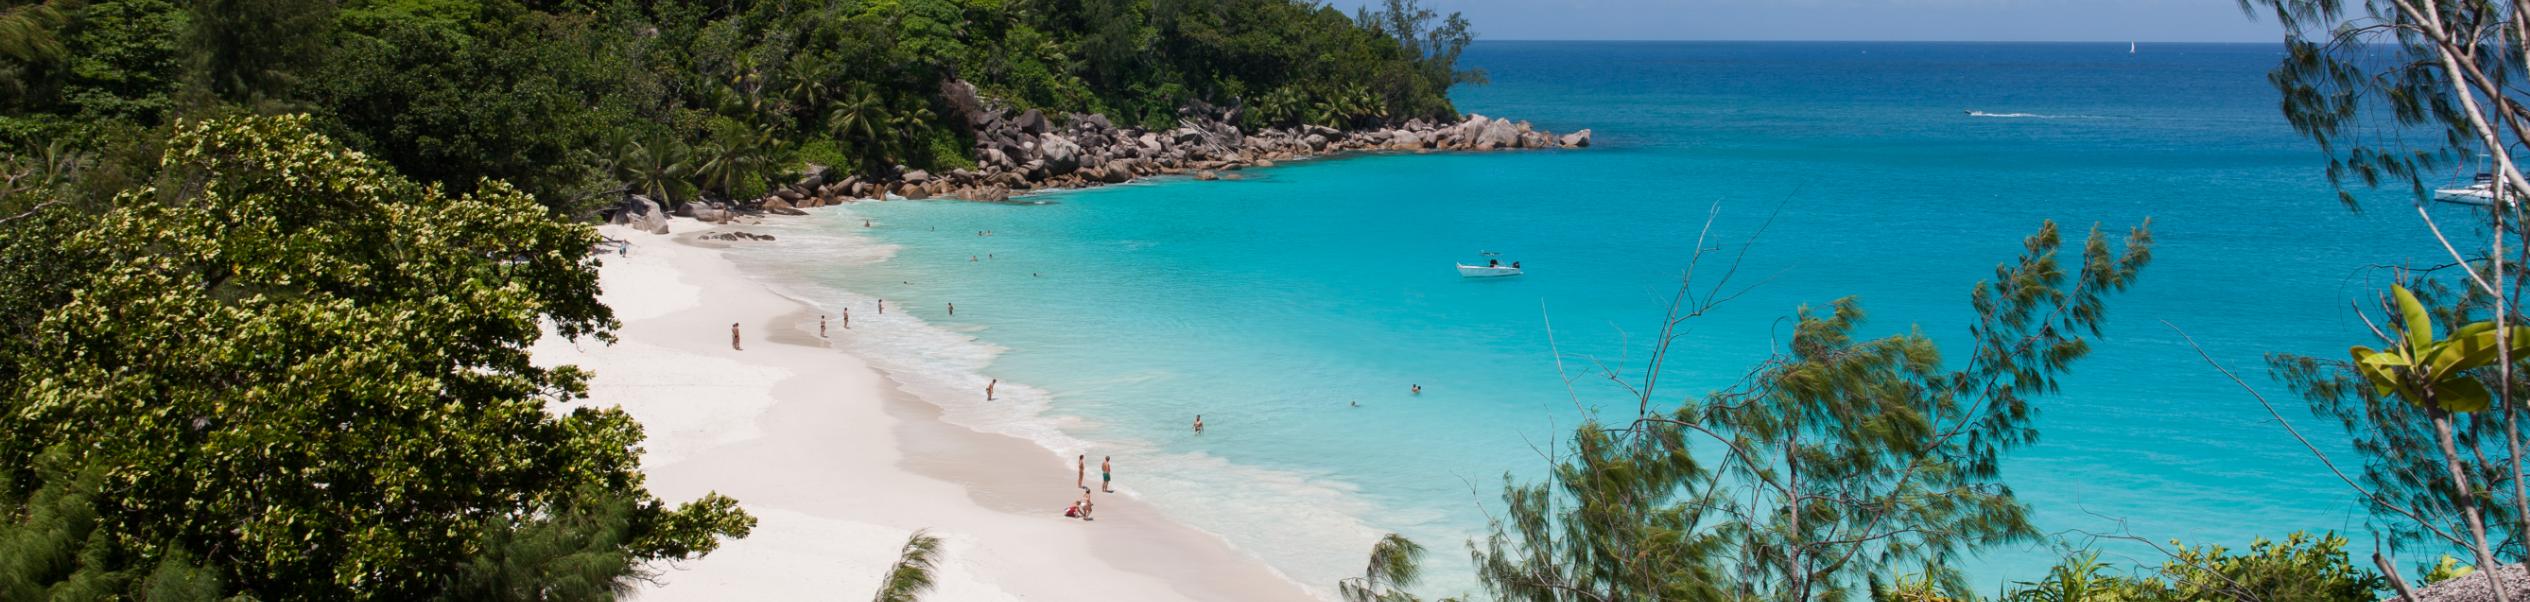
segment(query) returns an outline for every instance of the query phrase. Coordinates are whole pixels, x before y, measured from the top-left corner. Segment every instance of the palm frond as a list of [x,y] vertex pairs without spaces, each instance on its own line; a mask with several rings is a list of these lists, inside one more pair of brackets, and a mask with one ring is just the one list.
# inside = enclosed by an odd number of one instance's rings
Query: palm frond
[[914,602],[935,585],[934,572],[937,568],[940,541],[925,529],[914,532],[902,547],[898,561],[892,566],[883,579],[881,586],[873,598],[873,602]]

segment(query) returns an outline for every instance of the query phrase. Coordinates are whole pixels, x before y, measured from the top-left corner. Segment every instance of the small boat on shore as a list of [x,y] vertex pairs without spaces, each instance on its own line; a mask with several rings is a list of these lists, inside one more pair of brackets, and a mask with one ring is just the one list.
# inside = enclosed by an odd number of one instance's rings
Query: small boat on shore
[[2488,206],[2494,203],[2495,182],[2491,174],[2482,173],[2476,175],[2474,182],[2469,186],[2458,188],[2435,189],[2433,200],[2448,203],[2476,206]]

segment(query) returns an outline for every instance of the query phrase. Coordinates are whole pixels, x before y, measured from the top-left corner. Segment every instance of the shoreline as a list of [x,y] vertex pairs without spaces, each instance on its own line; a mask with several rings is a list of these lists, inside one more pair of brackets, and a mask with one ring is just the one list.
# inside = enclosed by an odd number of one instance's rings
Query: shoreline
[[[553,408],[620,406],[645,426],[644,469],[653,492],[670,501],[716,491],[730,495],[761,520],[757,530],[700,560],[654,566],[658,575],[635,595],[643,599],[794,599],[873,590],[907,534],[926,527],[945,544],[935,594],[946,599],[1111,599],[1308,600],[1323,595],[1213,534],[1176,521],[1132,495],[1099,493],[1095,522],[1060,517],[1078,491],[1060,480],[1061,464],[1013,459],[1055,457],[1053,450],[1014,436],[982,432],[942,420],[943,409],[907,391],[894,377],[815,335],[817,309],[745,274],[702,235],[722,228],[711,226],[634,239],[629,228],[605,227],[603,235],[637,241],[628,257],[606,257],[601,268],[602,296],[624,322],[614,346],[544,339],[535,348],[539,365],[573,363],[594,371],[589,399]],[[730,318],[744,324],[746,351],[732,351],[721,336]]]

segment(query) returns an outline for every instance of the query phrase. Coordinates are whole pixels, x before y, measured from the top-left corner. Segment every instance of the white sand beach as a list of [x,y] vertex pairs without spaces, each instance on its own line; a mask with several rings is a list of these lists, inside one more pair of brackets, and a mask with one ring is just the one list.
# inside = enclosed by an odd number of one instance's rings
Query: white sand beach
[[[642,600],[778,600],[856,598],[871,594],[908,534],[925,527],[943,540],[945,554],[932,600],[1311,600],[1312,592],[1211,534],[1174,522],[1129,496],[1098,494],[1094,521],[1067,520],[1060,511],[1078,496],[1071,469],[1031,442],[943,423],[937,408],[903,393],[881,373],[818,338],[816,313],[751,281],[697,235],[711,230],[681,219],[674,234],[662,236],[609,226],[606,236],[634,241],[629,256],[604,258],[602,298],[624,323],[617,344],[547,338],[534,350],[540,364],[575,364],[595,372],[589,404],[621,406],[648,429],[644,465],[652,492],[674,503],[715,491],[734,497],[761,522],[750,537],[731,542],[703,560],[653,567],[659,574],[637,594]],[[728,327],[736,321],[744,331],[744,351],[731,350]]]

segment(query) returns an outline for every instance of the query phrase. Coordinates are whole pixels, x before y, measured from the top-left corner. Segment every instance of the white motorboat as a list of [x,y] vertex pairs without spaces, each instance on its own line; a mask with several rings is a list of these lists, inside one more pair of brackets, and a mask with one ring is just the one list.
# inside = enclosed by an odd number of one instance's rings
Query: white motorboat
[[1460,274],[1464,277],[1475,278],[1494,277],[1517,276],[1522,274],[1522,270],[1517,267],[1506,265],[1479,265],[1457,264],[1456,266]]
[[2478,174],[2474,182],[2468,187],[2440,189],[2434,190],[2434,199],[2441,202],[2477,206],[2487,206],[2493,204],[2495,199],[2495,183],[2491,174]]

